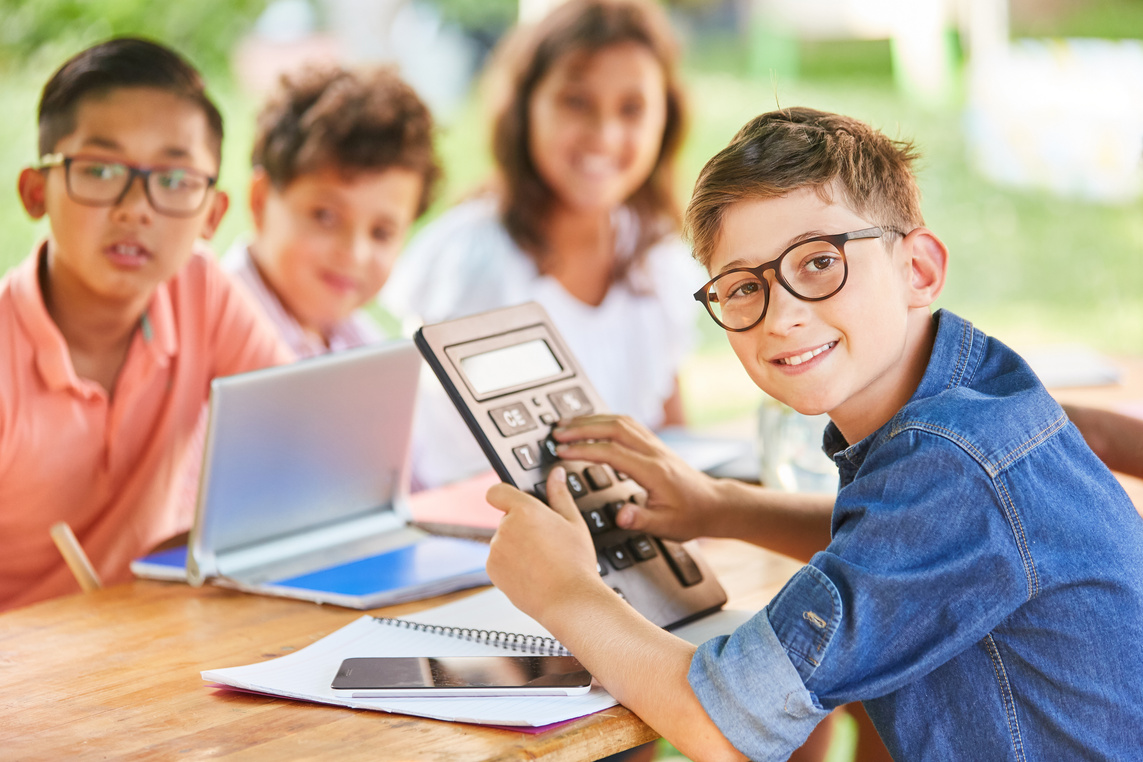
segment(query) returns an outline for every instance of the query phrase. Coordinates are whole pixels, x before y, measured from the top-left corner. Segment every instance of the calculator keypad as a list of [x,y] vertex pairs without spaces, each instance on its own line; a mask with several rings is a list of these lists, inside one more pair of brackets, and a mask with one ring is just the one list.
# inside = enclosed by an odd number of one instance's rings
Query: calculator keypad
[[[550,427],[562,419],[592,413],[593,407],[581,388],[573,386],[540,396],[534,396],[489,410],[489,414],[504,438],[518,438],[522,434],[528,434],[528,441],[510,447],[517,462],[527,474],[534,495],[547,504],[546,477],[552,466],[559,463],[567,469],[566,483],[591,533],[597,552],[598,568],[602,576],[662,557],[683,588],[702,582],[702,572],[681,544],[657,539],[636,531],[621,529],[616,522],[617,514],[628,502],[645,505],[646,493],[624,474],[604,465],[576,462],[562,462],[557,452],[557,443],[550,435]],[[544,427],[536,425],[537,418]]]

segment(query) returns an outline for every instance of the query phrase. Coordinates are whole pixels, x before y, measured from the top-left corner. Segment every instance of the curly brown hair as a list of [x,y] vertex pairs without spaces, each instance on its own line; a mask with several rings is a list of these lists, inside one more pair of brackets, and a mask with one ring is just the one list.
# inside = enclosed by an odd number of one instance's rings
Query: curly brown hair
[[858,119],[801,107],[766,112],[747,123],[723,150],[710,159],[699,175],[686,215],[686,231],[698,262],[708,267],[717,243],[726,210],[737,201],[780,197],[802,188],[811,187],[828,203],[837,191],[851,210],[888,231],[905,233],[924,224],[920,206],[920,191],[911,167],[918,155],[911,142],[893,140]]
[[678,46],[666,15],[656,4],[642,0],[567,0],[536,24],[517,28],[497,50],[490,70],[491,84],[500,86],[493,94],[492,149],[497,165],[502,222],[519,247],[540,262],[548,251],[543,224],[555,201],[553,192],[541,178],[529,153],[529,104],[537,87],[558,61],[571,53],[592,53],[631,41],[645,47],[658,61],[664,74],[667,116],[657,162],[649,176],[626,202],[638,219],[639,236],[632,257],[618,264],[612,275],[613,282],[619,281],[644,258],[649,248],[666,235],[679,230],[682,215],[673,192],[675,162],[685,134],[686,106],[677,71]]
[[309,69],[293,76],[285,76],[258,116],[252,158],[253,165],[264,169],[274,186],[281,190],[300,175],[331,167],[346,175],[398,167],[419,173],[424,181],[416,215],[422,214],[432,202],[441,173],[433,142],[434,125],[430,112],[413,89],[389,67],[354,70],[336,68]]

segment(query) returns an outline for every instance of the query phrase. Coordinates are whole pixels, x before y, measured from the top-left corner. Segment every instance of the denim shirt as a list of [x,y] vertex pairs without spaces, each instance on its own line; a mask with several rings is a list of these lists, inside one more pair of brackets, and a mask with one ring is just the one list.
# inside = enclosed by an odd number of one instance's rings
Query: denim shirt
[[945,310],[934,315],[938,328],[927,371],[911,400],[882,428],[850,447],[831,423],[826,429],[826,448],[841,473],[829,545],[796,574],[766,608],[732,634],[702,644],[691,663],[689,681],[713,721],[738,749],[755,760],[785,759],[833,707],[860,699],[890,751],[897,760],[1143,760],[1143,521],[1113,475],[1095,456],[1026,363],[1011,350]]

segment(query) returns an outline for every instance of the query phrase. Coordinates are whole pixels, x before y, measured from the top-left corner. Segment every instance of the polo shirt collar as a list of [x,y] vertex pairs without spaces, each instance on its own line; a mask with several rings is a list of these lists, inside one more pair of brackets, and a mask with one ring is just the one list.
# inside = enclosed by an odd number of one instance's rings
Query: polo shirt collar
[[[54,392],[73,388],[89,394],[89,384],[78,378],[73,367],[67,343],[48,312],[39,283],[38,271],[47,253],[47,240],[36,243],[30,256],[13,270],[11,284],[14,303],[20,322],[31,338],[34,349],[36,366],[46,386]],[[164,283],[159,286],[143,318],[140,334],[132,343],[140,340],[158,366],[167,367],[178,348],[174,314],[168,285]]]

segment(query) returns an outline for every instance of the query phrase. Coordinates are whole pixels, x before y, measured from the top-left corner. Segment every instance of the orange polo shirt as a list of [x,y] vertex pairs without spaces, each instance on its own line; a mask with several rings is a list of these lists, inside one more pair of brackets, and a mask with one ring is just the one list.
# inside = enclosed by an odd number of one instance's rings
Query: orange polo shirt
[[67,520],[106,585],[130,579],[129,562],[165,539],[188,529],[193,517],[173,499],[190,441],[208,395],[212,378],[290,361],[293,357],[272,328],[208,254],[197,252],[179,274],[158,288],[135,336],[111,397],[94,381],[76,376],[65,340],[46,310],[37,279],[37,265],[46,248],[41,243],[27,259],[0,280],[0,611],[80,590],[49,535],[52,523]]

